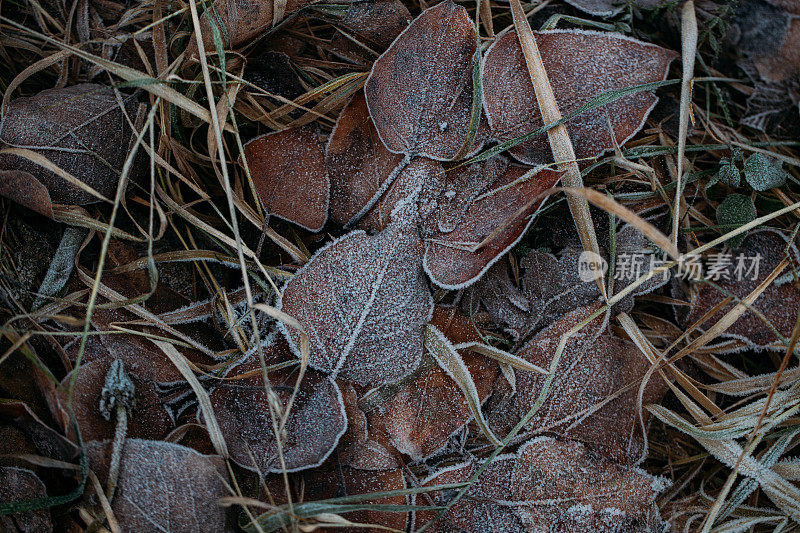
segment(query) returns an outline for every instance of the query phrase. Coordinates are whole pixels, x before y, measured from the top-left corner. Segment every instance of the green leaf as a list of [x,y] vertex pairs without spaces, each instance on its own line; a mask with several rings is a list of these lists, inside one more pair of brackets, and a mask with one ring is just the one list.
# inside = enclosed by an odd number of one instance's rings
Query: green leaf
[[727,158],[723,158],[721,161],[721,166],[715,177],[709,183],[709,187],[719,181],[731,187],[739,187],[741,183],[741,174],[739,170],[733,162]]
[[[756,219],[757,215],[757,211],[752,199],[748,196],[737,194],[731,194],[717,207],[716,215],[718,224],[723,227],[724,232],[731,231]],[[738,248],[741,244],[747,234],[745,232],[730,239],[726,243],[732,248]]]
[[773,188],[782,186],[786,181],[788,176],[787,172],[782,169],[782,163],[775,159],[759,153],[754,153],[744,161],[744,173],[746,181],[756,190],[762,192]]

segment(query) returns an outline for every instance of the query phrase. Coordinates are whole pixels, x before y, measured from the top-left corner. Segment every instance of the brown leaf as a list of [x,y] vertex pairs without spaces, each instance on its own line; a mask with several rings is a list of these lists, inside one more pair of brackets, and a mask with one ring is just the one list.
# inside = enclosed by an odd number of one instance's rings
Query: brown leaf
[[[225,380],[218,384],[209,397],[232,459],[243,467],[265,473],[282,471],[270,408],[270,401],[263,382],[261,365],[257,356],[251,355],[228,374]],[[307,368],[294,399],[286,425],[282,445],[286,471],[295,471],[320,465],[334,449],[348,425],[341,393],[334,382],[319,372]],[[270,384],[277,398],[277,403],[283,411],[288,406],[297,384],[299,364],[268,373]],[[267,367],[294,359],[284,339],[277,338],[265,351],[265,360]],[[279,425],[282,411],[275,414]]]
[[[132,131],[113,90],[98,84],[80,84],[67,88],[45,90],[32,97],[18,98],[10,104],[0,123],[0,149],[14,148],[31,149],[107,198],[113,198],[128,151]],[[16,154],[0,153],[0,193],[11,190],[12,186],[28,186],[29,178],[22,173],[35,177],[45,187],[53,203],[83,205],[97,202],[101,199],[73,185],[52,171]],[[23,201],[23,205],[49,216],[51,209],[41,188],[33,186],[30,190],[30,197],[26,198],[17,191],[12,191],[10,198]],[[138,105],[135,97],[122,94],[121,98],[130,121],[135,121]],[[134,181],[138,174],[138,165],[134,165],[130,178]]]
[[[216,53],[214,38],[213,24],[222,41],[225,50],[235,49],[251,43],[257,38],[266,33],[273,25],[274,9],[275,3],[271,1],[257,2],[252,2],[248,0],[215,0],[212,5],[200,16],[200,32],[206,53],[211,54]],[[294,12],[308,4],[309,0],[287,0],[285,5],[284,16]],[[189,60],[197,60],[197,47],[196,38],[193,34],[184,53]]]
[[[123,531],[169,531],[174,533],[204,531],[228,532],[233,530],[226,516],[226,508],[219,506],[219,498],[230,496],[228,470],[222,457],[214,455],[203,455],[183,446],[164,442],[135,439],[126,439],[123,450],[117,488],[112,504],[112,510]],[[94,441],[86,444],[91,467],[102,482],[107,478],[111,451],[111,443]]]
[[[306,478],[304,501],[310,502],[338,497],[362,495],[371,493],[402,490],[407,487],[402,471],[398,469],[376,471],[372,470],[361,470],[344,466],[339,468],[322,469],[304,474]],[[363,510],[340,515],[345,519],[360,524],[376,524],[393,530],[406,531],[408,512],[384,512],[373,510]],[[372,505],[408,505],[407,496],[400,495],[377,499],[370,499],[363,502]],[[366,530],[359,528],[331,528],[330,531],[357,532]]]
[[581,10],[593,15],[604,17],[612,16],[617,14],[627,7],[632,4],[642,9],[653,9],[670,3],[669,0],[566,0],[567,3]]
[[359,399],[356,391],[352,384],[343,381],[339,386],[342,392],[348,423],[347,431],[341,438],[336,457],[343,465],[362,470],[387,470],[399,468],[402,466],[395,455],[386,435],[370,431],[365,413],[358,406]]
[[288,221],[314,232],[321,230],[327,220],[330,185],[323,152],[315,132],[308,128],[292,128],[283,131],[266,134],[249,141],[244,147],[244,156],[248,164],[255,187],[263,206],[269,214]]
[[[29,499],[47,496],[46,487],[35,473],[27,469],[12,467],[0,467],[0,502],[5,503],[21,502]],[[0,515],[0,529],[7,533],[42,533],[52,531],[52,524],[49,509],[42,509],[35,511],[30,511],[6,515]]]
[[779,82],[797,76],[800,65],[800,21],[797,17],[800,13],[795,2],[786,2],[772,1],[768,3],[750,0],[737,3],[734,7],[731,19],[732,24],[726,40],[751,59],[761,76],[766,82]]
[[[342,27],[362,44],[367,46],[372,50],[380,52],[386,49],[392,42],[409,24],[412,18],[406,6],[399,0],[357,0],[350,3],[345,14],[339,22]],[[349,52],[363,53],[363,49],[344,35],[337,34],[332,41],[333,46],[338,49],[343,49]]]
[[[561,113],[567,115],[606,91],[664,80],[670,63],[676,56],[674,52],[616,34],[573,30],[556,30],[534,34]],[[487,117],[494,137],[501,141],[508,141],[532,132],[544,126],[516,32],[510,32],[493,44],[485,56],[483,68],[483,96]],[[567,122],[566,126],[578,159],[595,157],[614,147],[608,125],[613,126],[613,137],[621,146],[640,129],[658,99],[649,92],[638,92],[581,114]],[[537,165],[553,162],[547,136],[543,134],[515,146],[509,150],[514,157],[527,164]]]
[[375,63],[365,85],[365,94],[371,117],[384,144],[391,152],[425,156],[437,160],[451,160],[461,151],[468,137],[473,98],[472,59],[476,49],[476,31],[465,9],[448,0],[426,10],[404,31]]
[[[421,267],[422,245],[409,204],[393,224],[376,236],[369,236],[360,231],[354,231],[322,248],[284,288],[278,307],[301,323],[310,339],[310,354],[309,363],[312,367],[363,386],[375,386],[398,379],[416,368],[422,355],[423,329],[430,316],[432,301]],[[290,343],[295,354],[299,356],[300,334],[280,324],[281,328]]]
[[[643,437],[637,414],[637,397],[641,380],[650,367],[649,362],[632,342],[605,334],[604,317],[603,313],[570,338],[564,350],[546,401],[525,427],[530,431],[553,433],[582,442],[588,447],[621,462],[638,461],[643,450]],[[489,421],[505,434],[534,406],[547,376],[523,371],[516,371],[516,394],[493,405],[489,413]],[[537,334],[516,356],[543,368],[549,368],[563,334],[597,310],[603,305],[599,302],[592,306],[576,309]],[[643,400],[644,405],[658,402],[666,391],[666,383],[656,374],[648,383]]]
[[[469,489],[465,497],[453,506],[445,517],[434,525],[433,531],[463,531],[473,533],[488,530],[502,532],[531,531],[605,533],[628,531],[652,531],[664,529],[654,503],[656,498],[669,484],[666,479],[652,476],[639,469],[625,467],[593,455],[580,443],[540,436],[523,445],[517,453],[498,456]],[[476,461],[446,467],[423,482],[426,487],[467,481],[482,462]],[[413,527],[419,528],[435,516],[436,511],[416,512]],[[454,496],[454,491],[442,491],[431,495],[434,504],[444,505]],[[415,504],[427,504],[425,496],[417,496]]]
[[[787,240],[783,234],[772,230],[760,230],[750,233],[739,248],[732,253],[730,267],[722,270],[729,279],[722,278],[715,281],[725,294],[708,284],[702,284],[693,292],[688,315],[683,322],[686,327],[693,324],[726,298],[726,294],[731,294],[737,298],[744,299],[759,285],[786,256]],[[786,280],[779,279],[764,290],[751,307],[761,313],[786,340],[791,336],[800,302],[800,290],[793,278]],[[754,347],[785,350],[785,346],[777,338],[771,328],[749,309],[723,333],[722,337],[740,339]],[[736,279],[735,271],[740,253],[745,258],[760,257],[756,279],[750,273],[741,280]],[[698,327],[701,331],[710,328],[739,302],[735,299],[707,319]],[[794,266],[800,261],[800,254],[794,244],[790,244],[788,252]],[[752,265],[749,259],[744,260],[745,271]],[[783,274],[791,273],[791,265]]]
[[[433,364],[423,373],[392,397],[367,414],[371,433],[386,434],[393,448],[407,455],[414,461],[426,458],[443,447],[451,435],[458,431],[473,417],[462,391],[450,375],[438,365]],[[469,319],[451,309],[437,306],[431,322],[444,333],[453,344],[482,341],[481,336]],[[481,402],[488,397],[498,373],[498,365],[486,357],[464,351],[461,355],[475,383]]]
[[[519,241],[532,222],[533,216],[544,199],[534,200],[538,195],[555,185],[560,178],[560,174],[549,170],[543,170],[520,183],[513,183],[527,172],[527,168],[510,165],[506,171],[489,185],[469,207],[451,232],[445,233],[439,228],[427,234],[424,262],[425,270],[437,285],[450,289],[464,288],[478,280],[496,261]],[[487,244],[475,251],[463,248],[475,247],[496,231],[500,230]],[[440,213],[451,224],[445,210]]]
[[52,203],[48,189],[44,184],[28,172],[12,170],[0,170],[0,195],[9,199],[34,211],[49,218],[54,218]]

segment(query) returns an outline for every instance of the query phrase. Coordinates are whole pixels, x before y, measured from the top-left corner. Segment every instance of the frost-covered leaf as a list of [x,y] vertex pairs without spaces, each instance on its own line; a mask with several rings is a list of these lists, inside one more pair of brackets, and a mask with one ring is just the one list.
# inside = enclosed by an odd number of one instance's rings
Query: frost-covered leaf
[[[135,97],[122,94],[119,101],[113,89],[98,84],[81,84],[66,88],[45,90],[31,97],[18,98],[10,104],[0,123],[0,149],[4,151],[17,149],[30,150],[47,158],[50,162],[106,198],[113,198],[132,137],[132,131],[120,105],[120,100],[131,122],[136,120],[138,104]],[[40,213],[52,215],[50,202],[62,204],[88,204],[102,201],[97,196],[68,182],[65,178],[16,153],[0,153],[0,193]],[[134,180],[138,176],[139,165],[134,165],[130,179]],[[44,187],[37,186],[31,177]]]
[[337,458],[344,465],[363,470],[386,470],[398,468],[402,465],[385,432],[375,431],[369,426],[367,416],[358,405],[359,401],[358,394],[352,384],[341,381],[339,385],[343,398],[348,421],[347,430],[341,439],[337,451]]
[[324,155],[316,134],[313,130],[306,128],[293,128],[282,131],[266,134],[249,141],[244,147],[244,153],[256,190],[263,205],[268,213],[296,224],[311,231],[319,231],[325,225],[328,215],[330,184]]
[[581,10],[593,15],[605,17],[615,15],[630,5],[634,5],[642,9],[653,9],[671,3],[671,0],[566,0],[567,3]]
[[[416,368],[422,355],[423,331],[432,310],[432,300],[421,268],[422,244],[416,228],[416,220],[411,214],[412,206],[407,205],[396,221],[379,234],[371,237],[360,231],[352,232],[321,249],[285,287],[278,308],[300,321],[310,339],[310,366],[364,386],[375,386],[401,378]],[[300,335],[295,331],[281,326],[295,353],[299,355]]]
[[[450,436],[464,426],[473,416],[462,391],[453,379],[439,365],[422,363],[425,370],[399,392],[366,415],[373,433],[388,435],[391,446],[416,461],[427,457],[443,447]],[[482,341],[481,335],[470,320],[455,310],[436,306],[431,323],[446,335],[451,344]],[[476,393],[481,403],[488,397],[498,373],[498,365],[487,357],[464,351],[460,353],[476,387]]]
[[[546,401],[525,427],[532,431],[556,434],[582,442],[588,447],[616,460],[626,462],[640,459],[643,448],[643,434],[638,420],[637,399],[641,380],[650,367],[649,362],[633,343],[610,335],[604,331],[602,314],[570,338],[562,355]],[[493,404],[490,409],[490,422],[502,433],[509,431],[534,405],[547,376],[532,372],[516,371],[517,393]],[[563,334],[597,310],[601,303],[577,309],[543,330],[518,352],[518,356],[535,365],[548,369]],[[666,383],[656,374],[646,386],[642,405],[659,402],[666,390]]]
[[[7,504],[19,503],[31,499],[47,496],[46,487],[35,473],[27,469],[11,467],[0,466],[0,503]],[[7,533],[43,533],[50,532],[53,528],[49,509],[42,509],[34,511],[29,511],[7,515],[0,515],[0,530]]]
[[757,191],[766,191],[770,189],[782,186],[787,181],[788,173],[782,167],[782,162],[776,159],[772,158],[760,153],[754,153],[745,160],[743,170],[746,181]]
[[[242,467],[263,472],[280,472],[282,468],[270,408],[269,396],[264,387],[259,357],[252,355],[234,368],[210,395],[210,400],[232,459]],[[282,443],[283,458],[287,472],[316,466],[322,463],[334,449],[348,424],[339,388],[331,379],[312,369],[307,369],[291,406]],[[267,373],[277,404],[283,411],[288,407],[294,393],[300,367],[296,364]],[[285,340],[281,337],[265,350],[265,362],[268,367],[293,360]],[[278,425],[284,411],[275,414]]]
[[[500,533],[544,531],[579,533],[615,533],[625,531],[656,531],[664,529],[655,504],[656,497],[670,484],[666,479],[654,477],[639,469],[626,467],[596,456],[579,443],[540,436],[523,445],[517,453],[498,456],[469,488],[465,496],[433,527],[434,531],[462,531],[473,533],[490,530]],[[446,467],[425,480],[425,487],[467,481],[481,464],[481,460]],[[436,511],[415,512],[414,527],[419,528],[436,516]],[[432,504],[444,505],[453,497],[453,490],[431,493]],[[416,496],[414,504],[428,503],[426,496]]]
[[[220,498],[230,496],[228,470],[223,459],[215,455],[203,455],[189,448],[165,442],[135,439],[126,439],[122,455],[117,487],[112,504],[114,515],[123,531],[169,531],[173,533],[204,531],[233,532],[226,514],[226,508],[219,505]],[[92,441],[87,446],[90,466],[102,483],[107,479],[112,443]]]
[[[562,116],[572,112],[604,92],[664,80],[670,63],[676,56],[674,52],[617,34],[572,30],[558,30],[536,33],[537,43]],[[544,126],[516,32],[510,32],[495,42],[486,54],[483,67],[483,99],[492,135],[500,141],[508,141],[532,132]],[[614,147],[609,129],[609,121],[613,129],[613,138],[621,145],[639,130],[657,101],[652,93],[645,91],[625,96],[613,102],[581,114],[565,123],[578,159],[595,157]],[[524,163],[536,165],[553,162],[547,136],[543,134],[513,147],[509,152]]]
[[800,21],[797,17],[800,13],[795,2],[763,1],[747,0],[734,4],[731,19],[731,28],[727,37],[730,43],[752,60],[760,75],[765,81],[776,82],[796,76],[800,67]]
[[716,174],[710,179],[706,187],[707,189],[719,182],[721,182],[733,188],[739,187],[741,182],[741,173],[735,163],[735,158],[721,158],[720,167]]
[[[721,231],[725,233],[732,231],[737,228],[754,220],[757,216],[757,211],[755,206],[751,197],[740,194],[731,194],[722,201],[716,211],[716,216],[718,224],[722,226]],[[729,239],[725,242],[732,248],[738,248],[748,234],[746,232]]]
[[[472,202],[456,224],[452,224],[447,209],[433,211],[437,227],[425,231],[426,245],[424,263],[425,270],[436,284],[445,288],[463,288],[477,281],[489,268],[496,261],[519,241],[532,222],[533,215],[541,204],[544,198],[535,199],[543,192],[556,184],[560,178],[560,174],[549,170],[542,170],[521,180],[530,169],[517,166],[510,166],[496,179]],[[453,231],[443,232],[439,226],[439,216],[450,226],[454,227]],[[490,235],[494,235],[484,246],[474,249]],[[446,189],[443,194],[446,198],[449,193]]]
[[[273,26],[275,2],[253,2],[249,0],[215,0],[201,16],[199,27],[206,53],[213,54],[217,53],[214,37],[215,33],[219,36],[222,45],[225,50],[235,49],[250,43],[267,32]],[[287,0],[283,3],[285,16],[309,4],[308,0]],[[192,35],[185,52],[186,58],[196,60],[198,52],[195,35]]]
[[[373,51],[381,52],[390,46],[391,42],[411,23],[412,17],[406,6],[399,0],[357,0],[348,4],[347,10],[338,23],[348,35],[336,34],[332,40],[334,50],[344,52],[349,56],[353,55],[358,56],[364,55],[364,46]],[[354,43],[351,39],[357,40],[358,44]],[[368,57],[372,60],[374,56]]]
[[426,10],[401,34],[375,63],[365,85],[365,94],[371,117],[384,144],[391,152],[425,156],[439,160],[450,160],[460,153],[468,138],[473,100],[473,56],[476,49],[477,35],[466,9],[448,0]]
[[[787,239],[784,235],[772,230],[759,230],[750,233],[739,248],[719,267],[720,277],[715,281],[726,293],[722,293],[708,284],[701,284],[691,296],[689,312],[684,321],[685,327],[693,324],[726,298],[729,293],[740,299],[745,298],[764,280],[786,255]],[[800,292],[791,273],[791,265],[777,280],[764,290],[751,306],[762,314],[784,338],[789,339],[795,323],[796,311],[800,305]],[[724,332],[721,336],[742,340],[755,347],[785,350],[785,346],[779,342],[772,330],[752,312],[748,310]],[[702,332],[717,322],[738,302],[732,301],[706,320],[699,328]],[[800,263],[800,254],[793,244],[787,249],[793,265]]]

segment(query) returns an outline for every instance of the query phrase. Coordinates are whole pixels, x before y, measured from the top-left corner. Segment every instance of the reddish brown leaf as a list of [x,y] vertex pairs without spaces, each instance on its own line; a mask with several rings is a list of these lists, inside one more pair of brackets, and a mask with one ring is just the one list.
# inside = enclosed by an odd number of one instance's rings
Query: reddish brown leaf
[[0,195],[51,219],[54,218],[52,203],[49,192],[45,185],[28,172],[11,170],[0,170]]
[[[457,383],[438,364],[426,365],[426,370],[395,395],[367,414],[371,432],[387,435],[392,446],[415,461],[428,457],[443,447],[451,435],[461,429],[472,417],[468,403]],[[481,336],[468,318],[448,308],[436,307],[431,322],[444,333],[452,343],[481,342]],[[498,366],[493,360],[464,350],[461,355],[476,385],[479,397],[483,401],[488,397],[498,373]]]
[[[113,90],[97,84],[80,84],[68,88],[45,90],[32,97],[18,98],[10,104],[0,123],[0,148],[22,148],[32,150],[42,155],[59,167],[107,198],[114,197],[124,161],[127,157],[132,131]],[[28,173],[45,186],[53,203],[65,204],[86,204],[98,202],[99,198],[74,186],[53,172],[17,155],[3,152],[0,156],[0,180],[10,182],[0,185],[0,192],[9,190],[15,185],[25,186],[28,179],[23,173]],[[23,200],[25,205],[43,214],[49,214],[51,210],[40,187],[30,189],[30,197]],[[130,121],[136,120],[138,103],[133,96],[120,95]],[[134,165],[130,178],[135,179],[138,174],[138,166]],[[20,191],[12,192],[11,198],[16,200],[21,197]]]
[[[437,285],[450,289],[463,288],[477,281],[496,261],[519,241],[532,222],[533,216],[544,199],[534,200],[538,195],[555,185],[560,178],[560,174],[549,170],[543,170],[519,183],[513,183],[526,173],[527,167],[510,166],[501,176],[492,182],[470,206],[452,231],[445,233],[438,230],[426,234],[426,248],[424,260],[424,269]],[[499,229],[498,233],[486,244],[475,251],[468,249],[477,245]]]
[[249,141],[244,147],[244,155],[247,161],[255,187],[263,206],[269,214],[296,224],[311,231],[320,231],[327,220],[330,185],[323,152],[315,132],[307,128],[293,128],[277,132],[266,134]]
[[[310,339],[310,365],[335,377],[339,376],[362,386],[375,386],[398,379],[416,368],[422,355],[423,331],[432,310],[432,300],[420,266],[423,249],[409,205],[387,229],[374,236],[369,236],[360,231],[354,231],[322,248],[286,286],[278,305],[283,311],[300,321]],[[300,337],[298,332],[281,324],[282,330],[289,340],[295,354],[299,355]]]
[[358,0],[350,3],[345,14],[338,23],[351,37],[346,37],[340,34],[335,35],[331,43],[336,49],[359,55],[365,52],[361,46],[351,41],[352,37],[357,39],[361,45],[369,47],[373,51],[381,52],[386,49],[399,34],[408,26],[412,18],[406,6],[399,0]]
[[[730,294],[739,299],[744,299],[767,277],[786,255],[787,240],[784,235],[772,230],[760,230],[751,233],[731,256],[731,265],[722,271],[724,277],[715,281],[724,293],[708,284],[702,284],[693,291],[688,315],[683,322],[686,327],[692,325]],[[800,302],[800,290],[793,278],[782,280],[778,279],[768,287],[755,301],[751,307],[761,313],[786,340],[791,336]],[[785,350],[784,344],[779,341],[771,328],[749,309],[723,333],[722,337],[733,338],[745,341],[753,347]],[[720,320],[738,301],[732,301],[699,325],[701,331],[708,329]],[[735,272],[740,254],[744,257],[744,279],[737,281]],[[800,262],[800,254],[793,243],[789,248],[789,256],[794,266]],[[750,279],[755,272],[747,274],[747,268],[753,266],[752,259],[759,256],[756,279]],[[783,272],[790,273],[791,266]]]
[[[259,358],[255,356],[250,357],[239,365],[214,390],[209,397],[232,459],[245,468],[265,473],[282,471],[268,395],[264,386]],[[324,375],[308,368],[300,384],[285,427],[285,436],[281,442],[286,471],[295,471],[320,465],[335,448],[347,425],[342,396],[336,384]],[[287,409],[297,383],[299,364],[269,373],[270,384],[282,409]],[[271,347],[266,349],[265,360],[267,366],[293,360],[284,338],[279,338]],[[283,413],[279,412],[276,419],[278,424]]]
[[[637,414],[637,398],[641,380],[650,367],[649,362],[632,342],[605,334],[604,318],[602,314],[570,338],[564,350],[546,401],[526,426],[530,431],[553,433],[582,442],[616,460],[626,462],[640,459],[643,449],[643,437]],[[517,393],[498,402],[490,409],[489,420],[502,432],[508,432],[534,405],[546,379],[545,375],[517,370],[516,377]],[[536,335],[517,355],[529,362],[548,369],[563,334],[601,307],[600,303],[571,312]],[[647,384],[642,405],[658,402],[666,391],[666,383],[656,374]]]
[[476,49],[476,31],[465,9],[447,0],[422,13],[394,42],[375,63],[365,85],[366,98],[370,113],[381,139],[391,152],[419,155],[439,160],[451,160],[461,151],[468,137],[473,97],[472,58]]
[[[628,531],[654,531],[664,529],[654,502],[656,498],[670,483],[663,478],[654,477],[641,470],[622,466],[594,455],[579,443],[538,437],[523,445],[516,454],[499,455],[470,487],[465,497],[453,506],[445,517],[434,525],[433,531],[494,531],[498,532],[541,531],[580,533],[606,533]],[[477,461],[447,467],[425,480],[425,486],[466,482],[482,462]],[[421,527],[436,515],[436,511],[416,512],[413,528]],[[445,505],[453,495],[451,490],[431,494],[432,504]],[[416,496],[414,504],[427,504],[427,496]]]
[[[213,54],[217,52],[214,40],[213,24],[225,50],[234,49],[252,43],[255,39],[264,34],[272,27],[275,3],[270,1],[260,2],[253,2],[246,0],[215,0],[211,6],[200,17],[200,32],[206,53]],[[301,8],[310,2],[307,0],[286,0],[284,12],[287,15]],[[197,60],[197,47],[196,38],[193,34],[184,53],[188,59]]]
[[[164,442],[135,439],[126,439],[123,450],[117,488],[111,505],[114,515],[123,531],[169,531],[174,533],[204,531],[228,532],[233,530],[226,515],[226,508],[219,505],[219,498],[230,496],[228,470],[222,457],[214,455],[206,456],[185,447]],[[94,441],[86,444],[91,467],[102,482],[108,477],[109,459],[111,455],[111,443]]]
[[[402,490],[407,487],[402,471],[398,469],[376,471],[361,470],[345,466],[340,468],[332,468],[306,473],[306,490],[304,500],[310,502],[338,497],[362,495],[371,493]],[[374,510],[366,510],[341,514],[344,519],[361,524],[375,524],[394,530],[405,531],[408,519],[408,512],[382,512]],[[385,498],[365,500],[365,503],[373,505],[408,505],[407,496],[400,495]],[[356,532],[365,530],[360,528],[336,529],[334,531]]]
[[355,388],[349,383],[343,382],[339,384],[341,389],[348,421],[347,431],[342,437],[337,453],[338,460],[344,465],[363,470],[388,470],[402,467],[395,454],[385,435],[378,433],[371,432],[365,415],[358,405],[358,397]]
[[[35,473],[27,469],[12,467],[0,467],[0,503],[15,503],[35,498],[47,496],[46,487]],[[49,509],[36,510],[6,515],[0,515],[0,530],[7,533],[44,533],[52,531],[52,524]]]
[[[570,113],[606,91],[626,88],[665,79],[670,62],[677,56],[674,52],[616,34],[573,30],[556,30],[536,34],[536,40],[562,115]],[[510,32],[495,42],[486,55],[483,67],[483,95],[486,112],[493,135],[500,141],[508,141],[540,129],[543,124],[528,70],[515,32]],[[578,158],[592,158],[614,147],[609,130],[609,120],[613,130],[613,138],[622,145],[640,129],[658,99],[649,92],[638,92],[581,114],[565,123]],[[546,133],[511,148],[510,153],[522,162],[534,165],[553,162]]]

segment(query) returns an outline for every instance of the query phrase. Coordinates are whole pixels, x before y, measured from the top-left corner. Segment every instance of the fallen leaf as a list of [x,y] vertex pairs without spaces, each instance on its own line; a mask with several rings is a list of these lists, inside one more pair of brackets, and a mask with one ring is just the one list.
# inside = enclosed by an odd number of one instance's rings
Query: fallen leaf
[[[469,406],[458,384],[439,365],[422,363],[427,371],[422,373],[391,398],[379,405],[367,414],[371,433],[385,434],[395,449],[417,461],[428,457],[445,446],[449,437],[462,428],[473,417]],[[454,344],[483,341],[481,335],[468,318],[451,309],[436,306],[431,322]],[[481,402],[487,398],[498,375],[498,365],[490,359],[464,350],[461,355],[476,385],[476,389]]]
[[477,34],[465,8],[447,0],[426,10],[410,24],[375,63],[365,85],[365,94],[369,111],[382,141],[391,152],[423,156],[442,161],[451,160],[461,152],[468,138],[473,102],[473,56],[476,50]]
[[[575,30],[555,30],[534,34],[561,113],[567,115],[607,91],[665,80],[670,62],[677,56],[674,52],[617,34]],[[517,34],[510,32],[495,42],[486,54],[483,66],[483,100],[492,135],[501,142],[510,141],[544,126]],[[645,91],[622,97],[613,102],[585,112],[565,123],[578,159],[593,158],[614,147],[613,140],[622,145],[639,131],[658,100],[651,92]],[[537,165],[553,162],[547,135],[543,134],[512,147],[509,152],[523,163]]]
[[[30,499],[47,496],[46,487],[35,473],[29,470],[21,468],[0,466],[0,502],[7,504],[22,502]],[[7,533],[39,533],[50,532],[53,528],[49,509],[41,509],[34,511],[29,511],[0,516],[0,528]]]
[[[793,265],[800,263],[800,254],[794,244],[789,245],[785,236],[779,232],[764,229],[750,233],[739,248],[731,255],[728,267],[721,270],[721,278],[714,282],[724,290],[725,294],[708,284],[702,284],[693,291],[688,314],[683,322],[685,327],[693,324],[726,298],[726,293],[742,299],[750,294],[786,256],[785,251],[788,245],[788,253]],[[766,318],[784,338],[789,339],[795,323],[796,313],[800,306],[800,292],[791,274],[791,265],[781,277],[764,290],[751,307],[763,314]],[[720,336],[739,339],[754,347],[785,350],[785,346],[777,338],[772,330],[749,309]],[[698,329],[705,330],[720,320],[738,301],[733,301],[706,320]],[[744,258],[741,280],[737,280],[736,268],[740,256]]]
[[[717,221],[720,226],[723,233],[729,232],[756,219],[757,217],[757,211],[754,203],[751,197],[735,193],[726,197],[718,206],[716,212]],[[732,248],[738,248],[746,237],[746,232],[726,240],[726,244]]]
[[362,470],[388,470],[402,467],[386,434],[372,431],[368,424],[367,416],[358,406],[359,401],[358,394],[352,384],[343,381],[339,386],[342,392],[348,423],[347,430],[341,439],[337,452],[337,458],[343,465]]
[[[526,426],[529,431],[554,434],[582,442],[588,447],[618,461],[626,463],[640,459],[644,444],[642,431],[638,419],[637,398],[641,380],[650,368],[650,363],[634,344],[621,338],[612,336],[604,331],[604,315],[602,314],[572,336],[564,349],[546,400]],[[516,394],[495,403],[489,410],[489,421],[502,434],[507,433],[534,405],[548,376],[532,372],[516,371]],[[515,355],[541,368],[549,368],[561,338],[567,331],[599,309],[601,302],[591,306],[576,309],[540,332]],[[664,380],[657,375],[647,383],[642,405],[659,402],[666,390]]]
[[[173,533],[204,531],[228,532],[233,530],[226,516],[226,508],[219,505],[219,499],[231,495],[228,470],[222,457],[214,455],[203,455],[189,448],[165,442],[135,439],[126,439],[123,449],[117,487],[112,504],[114,515],[123,531],[169,531]],[[103,483],[108,476],[109,462],[111,454],[111,443],[92,441],[87,444],[87,451],[92,469]]]
[[[87,83],[60,89],[44,90],[34,96],[18,98],[10,104],[0,124],[0,192],[36,211],[49,216],[53,215],[51,203],[80,205],[98,202],[104,197],[110,200],[114,197],[133,134],[128,122],[136,120],[138,104],[135,97],[122,94],[119,101],[114,90],[101,85]],[[55,165],[95,191],[99,197],[70,183],[66,179],[13,151],[18,149],[29,150],[46,158]],[[139,165],[134,165],[130,179],[134,182],[139,173]],[[32,176],[45,190],[30,180]],[[124,106],[125,114],[120,106],[121,101]]]
[[[656,497],[670,485],[666,479],[652,476],[639,469],[626,467],[593,455],[581,443],[538,437],[524,444],[517,453],[497,456],[469,489],[465,496],[451,508],[443,519],[434,524],[433,531],[520,531],[585,532],[605,533],[627,531],[656,531],[664,529],[655,502]],[[427,487],[467,481],[480,465],[481,460],[444,467],[422,483]],[[431,493],[433,504],[444,505],[456,494],[455,489]],[[437,511],[415,512],[414,528],[420,527],[436,516]],[[427,496],[416,496],[414,504],[426,503]]]
[[[452,231],[445,233],[437,229],[426,233],[424,267],[434,283],[446,289],[461,289],[477,281],[491,266],[520,240],[532,222],[534,214],[545,198],[535,198],[560,180],[560,173],[548,170],[542,170],[518,183],[514,183],[524,176],[530,169],[512,165],[486,188],[471,204]],[[476,250],[472,249],[496,232],[491,240]],[[450,225],[448,213],[443,210],[442,215]],[[440,212],[436,211],[437,221]]]
[[[332,40],[332,46],[338,50],[342,50],[354,54],[363,54],[363,46],[380,53],[391,45],[392,41],[411,23],[412,17],[406,6],[399,0],[357,0],[348,4],[347,10],[338,23],[350,36],[346,36],[337,33]],[[358,44],[352,42],[353,37],[357,40]]]
[[[363,386],[375,386],[401,378],[416,368],[422,355],[423,331],[432,311],[432,300],[420,266],[423,249],[416,227],[416,221],[407,214],[412,209],[409,205],[396,222],[377,235],[370,236],[360,231],[352,232],[322,248],[286,286],[278,303],[281,310],[298,320],[308,334],[310,342],[309,364],[319,370]],[[300,334],[279,324],[295,354],[299,356]]]
[[762,192],[775,188],[783,186],[790,175],[782,167],[782,162],[774,158],[769,157],[759,153],[754,153],[744,161],[743,172],[746,180],[754,190]]
[[265,134],[250,141],[244,146],[244,157],[248,164],[253,182],[263,206],[269,214],[288,221],[314,232],[321,230],[327,220],[330,185],[324,155],[315,132],[308,128],[292,128],[283,131]]
[[[248,0],[215,0],[200,17],[199,31],[207,54],[212,54],[217,52],[215,44],[215,33],[218,35],[224,50],[232,50],[251,43],[259,37],[264,35],[273,25],[275,2],[270,1],[260,2],[252,2]],[[298,10],[308,4],[308,0],[286,0],[284,10],[284,17]],[[193,34],[184,53],[187,58],[196,61],[198,57],[198,49],[195,35]]]
[[[282,410],[275,415],[278,426],[287,408],[291,406],[281,441],[284,465],[282,465],[270,408],[270,398],[264,386],[259,358],[252,354],[228,373],[225,379],[216,386],[209,397],[232,459],[242,467],[264,473],[281,472],[283,467],[288,471],[295,471],[320,465],[330,455],[348,425],[341,393],[334,382],[319,372],[307,368],[293,400],[300,365],[293,365],[267,373],[275,398],[271,405]],[[266,367],[294,360],[284,338],[280,337],[264,350]]]
[[614,16],[629,6],[634,5],[642,9],[654,9],[663,5],[669,5],[671,0],[566,0],[567,3],[583,11],[595,16],[606,17]]

